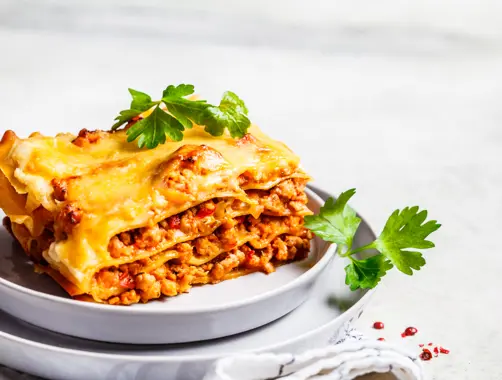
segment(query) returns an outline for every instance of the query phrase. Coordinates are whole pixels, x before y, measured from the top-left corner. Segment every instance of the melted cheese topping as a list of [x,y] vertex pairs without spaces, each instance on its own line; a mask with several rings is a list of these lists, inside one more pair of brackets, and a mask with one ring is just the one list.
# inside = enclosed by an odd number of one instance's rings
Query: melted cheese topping
[[[267,189],[298,172],[299,160],[285,145],[266,136],[254,125],[248,131],[255,139],[237,141],[226,134],[216,138],[204,132],[201,126],[185,131],[184,141],[168,142],[151,150],[139,149],[135,142],[127,144],[125,131],[111,133],[103,132],[99,141],[79,146],[71,142],[77,137],[70,134],[60,134],[55,137],[46,137],[36,133],[26,139],[19,139],[11,132],[6,133],[0,144],[0,206],[14,223],[24,224],[31,233],[42,230],[36,223],[33,212],[40,206],[50,211],[55,218],[65,205],[71,205],[81,211],[82,217],[65,239],[56,240],[42,255],[48,262],[83,292],[89,292],[92,276],[102,268],[125,263],[124,259],[113,259],[108,252],[108,243],[113,236],[121,232],[140,227],[153,225],[166,218],[214,197],[236,197],[252,204],[243,191],[248,188]],[[198,171],[187,172],[176,163],[202,146],[210,147],[199,157]],[[64,201],[57,201],[54,196],[53,179],[64,179],[66,184]],[[239,176],[244,173],[252,181],[241,186]],[[127,261],[135,261],[143,257],[137,256]]]

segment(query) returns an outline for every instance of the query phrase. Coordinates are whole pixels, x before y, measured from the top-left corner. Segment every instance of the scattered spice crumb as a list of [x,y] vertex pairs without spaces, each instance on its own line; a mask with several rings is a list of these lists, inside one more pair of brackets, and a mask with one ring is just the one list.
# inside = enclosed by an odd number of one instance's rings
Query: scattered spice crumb
[[401,337],[413,336],[419,331],[414,327],[409,327],[405,329],[405,330],[401,335]]
[[425,348],[423,348],[423,350],[421,354],[420,355],[420,359],[424,361],[428,361],[432,359],[432,355],[429,349]]
[[445,354],[449,354],[450,351],[442,347],[439,348],[440,353]]
[[376,339],[379,341],[385,341],[385,338],[379,337],[381,338]]
[[[426,345],[430,347],[434,346],[431,353],[431,350],[423,347],[427,344],[421,343],[417,344],[423,351],[419,354],[419,358],[423,361],[430,361],[433,357],[435,358],[439,357],[439,354],[449,354],[450,350],[447,349],[440,346],[435,346],[433,342],[430,342]],[[416,335],[418,332],[417,328],[409,326],[405,330],[401,335],[403,338]],[[384,338],[380,338],[377,340],[385,340]]]
[[384,323],[382,322],[376,321],[378,322],[374,322],[373,327],[375,329],[379,330],[384,329]]
[[[422,351],[419,356],[421,360],[426,361],[430,361],[433,357],[436,358],[441,354],[449,354],[450,351],[444,348],[439,346],[435,346],[433,350],[433,355],[432,352],[427,348],[423,348],[424,344],[418,344],[420,345],[418,346],[422,348]],[[429,342],[428,346],[432,346],[434,344],[430,343]]]

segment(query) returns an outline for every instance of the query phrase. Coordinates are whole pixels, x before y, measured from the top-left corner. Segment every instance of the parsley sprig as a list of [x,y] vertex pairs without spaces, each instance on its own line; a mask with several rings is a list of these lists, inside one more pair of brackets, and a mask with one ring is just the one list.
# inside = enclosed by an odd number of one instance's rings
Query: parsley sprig
[[[402,272],[408,275],[412,275],[414,270],[419,270],[426,263],[421,253],[409,249],[426,249],[434,247],[434,243],[425,239],[433,232],[439,229],[441,225],[434,220],[425,222],[427,215],[427,210],[419,211],[419,206],[407,207],[402,210],[395,210],[387,221],[379,237],[371,243],[359,248],[352,248],[353,239],[361,221],[357,216],[354,210],[347,204],[349,200],[355,193],[355,188],[341,194],[336,200],[329,198],[321,208],[319,214],[305,217],[305,226],[323,240],[338,244],[337,252],[340,256],[350,258],[350,263],[345,267],[346,277],[345,282],[353,290],[360,288],[374,288],[387,271],[395,267]],[[380,253],[365,259],[356,259],[352,255],[372,249],[376,250]]]
[[203,100],[192,100],[185,98],[194,93],[194,86],[189,84],[181,84],[177,86],[169,85],[163,92],[161,100],[153,101],[149,95],[129,88],[132,99],[130,109],[121,111],[116,118],[117,122],[112,126],[112,130],[116,130],[124,124],[135,120],[143,113],[154,108],[147,117],[137,120],[127,131],[127,141],[131,142],[137,139],[139,148],[145,147],[152,149],[166,142],[167,137],[173,141],[181,141],[183,137],[183,130],[192,128],[194,123],[205,126],[205,131],[214,136],[221,136],[227,128],[232,138],[239,138],[245,135],[250,125],[250,121],[247,116],[248,111],[243,101],[234,93],[230,91],[225,92],[218,106],[212,105]]

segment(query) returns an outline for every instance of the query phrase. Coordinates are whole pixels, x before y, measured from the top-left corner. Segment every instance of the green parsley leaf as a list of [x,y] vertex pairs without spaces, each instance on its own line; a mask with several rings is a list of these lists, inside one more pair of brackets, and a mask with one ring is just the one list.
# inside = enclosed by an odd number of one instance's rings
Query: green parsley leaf
[[420,252],[404,250],[408,248],[423,249],[433,248],[436,245],[432,242],[425,239],[431,234],[442,226],[434,220],[424,223],[427,217],[427,210],[419,211],[419,206],[409,208],[405,207],[402,211],[396,210],[389,218],[382,232],[376,241],[371,245],[385,256],[402,272],[409,275],[413,273],[412,269],[418,270],[426,263]]
[[194,93],[194,86],[189,84],[181,84],[177,86],[171,85],[169,85],[163,92],[163,98],[179,98],[190,95]]
[[115,130],[125,123],[142,113],[142,111],[137,110],[133,110],[129,109],[131,110],[126,110],[120,111],[120,115],[115,118],[115,120],[119,120],[110,128],[113,130]]
[[173,117],[162,110],[157,106],[149,116],[139,121],[127,130],[128,142],[132,142],[139,137],[138,142],[138,146],[141,148],[145,147],[152,149],[166,142],[166,134],[172,141],[180,141],[184,138],[182,132],[184,129],[183,125]]
[[355,189],[351,189],[341,194],[336,201],[330,197],[321,208],[319,215],[304,216],[305,226],[313,231],[318,236],[324,240],[332,242],[350,248],[352,245],[352,241],[361,221],[357,216],[354,210],[347,204],[350,199],[355,193]]
[[222,100],[220,102],[220,108],[227,109],[234,108],[236,112],[246,115],[248,114],[248,110],[243,101],[234,93],[230,91],[228,91],[223,94]]
[[194,86],[185,84],[181,84],[177,86],[170,85],[166,88],[163,93],[162,101],[166,106],[168,110],[185,128],[189,129],[193,127],[192,119],[197,123],[204,118],[203,117],[204,112],[209,106],[205,100],[190,100],[183,98],[194,93]]
[[[376,286],[384,275],[394,266],[402,272],[409,275],[413,274],[413,270],[418,270],[426,263],[421,253],[408,249],[426,249],[434,247],[434,243],[426,239],[433,232],[439,229],[441,225],[434,220],[426,222],[427,216],[427,210],[419,211],[418,207],[406,207],[402,211],[397,210],[389,217],[381,234],[376,240],[363,247],[356,248],[352,247],[354,237],[361,221],[347,203],[355,193],[355,189],[351,189],[341,194],[336,200],[329,198],[321,208],[318,215],[304,216],[305,226],[321,238],[326,241],[338,244],[337,255],[350,258],[350,263],[345,267],[346,277],[345,282],[353,290],[360,288],[372,288]],[[368,258],[359,260],[352,255],[375,248],[379,253]]]
[[240,138],[245,135],[250,125],[250,121],[246,115],[248,111],[242,100],[238,96],[228,90],[223,96],[218,107],[213,106],[209,106],[205,111],[202,118],[197,121],[198,124],[205,125],[205,131],[214,136],[221,136],[224,132],[225,128],[229,129],[230,135],[234,138]]
[[345,281],[346,285],[349,285],[352,291],[362,288],[362,289],[373,288],[378,284],[381,278],[385,275],[388,270],[392,269],[393,265],[381,254],[376,255],[363,260],[358,260],[350,257],[351,263],[345,267],[346,277]]
[[148,110],[155,105],[159,103],[157,102],[153,102],[150,96],[144,93],[130,88],[129,91],[133,99],[130,106],[131,110],[135,110],[143,112]]
[[[182,139],[184,130],[192,128],[194,123],[205,126],[205,131],[214,136],[221,136],[227,128],[232,138],[243,137],[251,124],[247,116],[248,110],[242,100],[234,93],[229,91],[225,92],[218,106],[211,105],[204,100],[189,100],[184,97],[194,94],[194,86],[189,84],[181,84],[176,86],[170,85],[164,90],[160,101],[153,101],[149,95],[139,91],[131,89],[129,91],[133,99],[129,110],[122,110],[116,118],[117,122],[111,128],[115,130],[124,124],[129,122],[144,112],[163,103],[167,111],[162,111],[159,107],[155,109],[156,116],[148,121],[142,121],[148,118],[138,121],[131,127],[132,131],[128,131],[128,141],[133,141],[138,137],[138,146],[152,148],[166,142],[166,137],[161,134],[163,130],[173,140],[178,141]],[[169,116],[164,116],[159,112],[163,112]]]
[[114,119],[118,121],[110,129],[115,130],[125,123],[129,122],[130,120],[153,107],[160,102],[153,102],[150,96],[144,93],[130,88],[129,91],[133,99],[130,106],[130,109],[126,110],[120,111],[119,115]]

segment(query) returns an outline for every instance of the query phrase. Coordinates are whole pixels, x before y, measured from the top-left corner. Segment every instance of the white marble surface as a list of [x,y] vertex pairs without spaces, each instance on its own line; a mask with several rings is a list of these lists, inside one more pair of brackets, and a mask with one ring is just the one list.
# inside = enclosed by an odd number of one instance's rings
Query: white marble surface
[[298,152],[319,185],[336,192],[355,186],[359,191],[352,203],[377,230],[394,208],[418,203],[444,225],[434,237],[438,248],[426,253],[429,264],[412,278],[395,273],[385,279],[359,327],[368,334],[375,334],[369,327],[375,319],[385,321],[387,328],[382,334],[387,340],[401,342],[400,331],[412,324],[420,330],[419,336],[406,341],[411,345],[431,341],[448,347],[452,353],[425,364],[433,380],[502,379],[499,362],[502,310],[499,293],[502,258],[497,240],[502,212],[502,44],[501,3],[494,0],[401,2],[397,0],[240,2],[230,1],[146,2],[140,7],[132,1],[110,2],[16,1],[0,0],[0,132],[11,128],[25,135],[34,130],[46,132],[108,127],[117,111],[128,103],[127,86],[158,94],[167,83],[192,82],[204,96],[214,100],[225,90],[232,89],[245,99],[255,122]]

